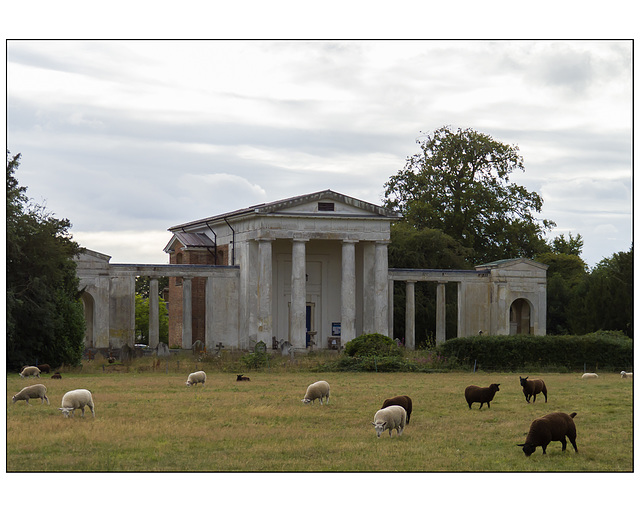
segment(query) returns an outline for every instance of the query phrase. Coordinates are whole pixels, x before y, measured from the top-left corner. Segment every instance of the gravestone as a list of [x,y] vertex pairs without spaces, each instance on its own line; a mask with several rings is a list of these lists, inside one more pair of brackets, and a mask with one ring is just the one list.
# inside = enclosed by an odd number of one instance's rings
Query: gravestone
[[280,343],[281,355],[286,356],[290,354],[292,345],[289,341],[283,341]]
[[160,357],[168,357],[170,354],[169,348],[167,343],[161,342],[158,344],[157,351],[157,356]]

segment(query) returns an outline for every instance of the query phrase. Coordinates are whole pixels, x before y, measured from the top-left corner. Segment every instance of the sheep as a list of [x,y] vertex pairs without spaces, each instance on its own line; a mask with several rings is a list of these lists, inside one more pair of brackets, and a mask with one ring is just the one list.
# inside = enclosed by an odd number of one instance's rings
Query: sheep
[[41,372],[42,373],[50,373],[51,369],[50,365],[46,364],[41,364],[43,365],[37,365],[37,367]]
[[533,397],[534,404],[536,400],[536,395],[541,392],[545,395],[545,404],[547,401],[547,389],[545,384],[543,380],[539,379],[527,380],[528,376],[524,378],[520,377],[520,384],[523,389],[523,393],[527,402],[527,403],[531,403],[529,398]]
[[63,396],[61,407],[59,408],[67,419],[68,419],[70,411],[73,417],[75,409],[81,409],[82,413],[82,417],[84,417],[84,409],[87,405],[91,411],[94,418],[95,418],[94,402],[93,401],[91,391],[84,389],[77,389],[68,392]]
[[479,409],[481,409],[484,403],[487,403],[488,408],[490,408],[490,403],[493,399],[497,391],[499,391],[499,384],[492,383],[489,387],[482,388],[474,385],[468,386],[465,390],[465,397],[470,410],[472,403],[477,402],[481,403]]
[[25,378],[30,376],[34,376],[38,378],[40,378],[40,373],[41,373],[40,369],[35,366],[25,366],[20,373],[21,378]]
[[303,403],[308,403],[315,402],[315,398],[320,400],[320,405],[323,405],[323,398],[326,398],[326,404],[330,403],[329,402],[330,388],[329,384],[325,381],[318,381],[308,386],[304,397],[302,400]]
[[236,381],[250,381],[250,378],[248,377],[243,376],[243,374],[238,374],[237,377]]
[[406,422],[407,414],[405,408],[399,405],[391,405],[376,412],[372,423],[375,429],[378,439],[385,430],[389,430],[390,438],[392,435],[392,431],[396,428],[398,436],[402,435]]
[[397,396],[384,400],[383,404],[381,408],[383,409],[389,406],[394,405],[399,405],[403,407],[406,411],[406,423],[408,424],[410,420],[410,416],[412,411],[412,401],[410,397],[405,395]]
[[555,412],[536,419],[531,423],[530,428],[524,443],[516,446],[521,446],[526,456],[530,456],[535,451],[537,446],[541,446],[543,450],[543,454],[546,454],[546,448],[551,441],[560,441],[562,444],[562,451],[566,451],[566,437],[568,437],[576,453],[578,452],[576,441],[576,428],[573,419],[577,413],[574,412],[569,415],[561,412]]
[[51,379],[61,379],[62,377],[60,373],[57,372],[55,373],[51,376]]
[[206,373],[203,371],[198,371],[193,373],[189,374],[188,378],[186,382],[186,386],[190,386],[192,385],[197,386],[198,383],[202,383],[203,387],[205,385],[206,377]]
[[29,406],[29,399],[34,398],[40,398],[42,404],[46,399],[48,406],[50,402],[46,395],[47,389],[44,385],[40,384],[35,384],[35,385],[24,387],[22,390],[12,397],[12,402],[14,403],[19,400],[25,400]]
[[584,379],[588,379],[599,378],[599,376],[595,373],[584,373],[581,378]]
[[633,374],[632,372],[628,372],[622,371],[620,372],[621,378],[633,378]]

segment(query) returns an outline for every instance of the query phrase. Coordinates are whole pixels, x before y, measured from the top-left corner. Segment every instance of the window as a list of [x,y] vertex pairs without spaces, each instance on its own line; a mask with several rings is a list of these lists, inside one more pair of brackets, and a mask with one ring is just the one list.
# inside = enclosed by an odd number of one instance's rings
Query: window
[[332,211],[330,212],[335,211],[335,204],[331,202],[319,202],[318,205],[318,212],[323,211],[327,212]]

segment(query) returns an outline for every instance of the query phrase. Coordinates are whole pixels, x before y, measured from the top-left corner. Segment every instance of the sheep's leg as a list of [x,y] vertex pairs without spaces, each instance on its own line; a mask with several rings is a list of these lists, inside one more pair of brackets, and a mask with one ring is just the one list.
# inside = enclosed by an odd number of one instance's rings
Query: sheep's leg
[[577,446],[575,441],[575,437],[571,438],[570,436],[569,439],[572,445],[573,446],[576,453],[578,452]]
[[544,393],[545,399],[545,403],[547,403],[547,393],[546,392]]
[[27,405],[31,405],[29,406],[33,405],[29,403],[29,399],[27,397],[26,401]]
[[487,402],[487,405],[489,409],[490,407],[490,402]]
[[563,437],[560,441],[562,445],[562,450],[563,452],[566,451],[567,442],[566,441],[566,437]]
[[81,416],[82,417],[84,417],[84,406],[83,406],[80,408],[82,413]]
[[89,407],[92,413],[92,415],[95,419],[95,416],[94,407],[90,405],[89,406]]
[[533,394],[533,403],[535,403],[536,399],[536,394]]
[[480,404],[479,410],[482,409],[483,403],[482,401]]
[[543,453],[544,454],[546,454],[546,446],[548,445],[542,445]]

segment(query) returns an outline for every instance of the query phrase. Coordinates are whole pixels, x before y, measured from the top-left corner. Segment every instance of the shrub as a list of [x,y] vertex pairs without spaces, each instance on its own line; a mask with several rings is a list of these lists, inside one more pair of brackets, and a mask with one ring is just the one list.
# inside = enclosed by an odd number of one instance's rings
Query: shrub
[[346,355],[351,357],[360,356],[401,356],[401,350],[393,339],[378,333],[372,333],[359,336],[346,343],[344,351]]

